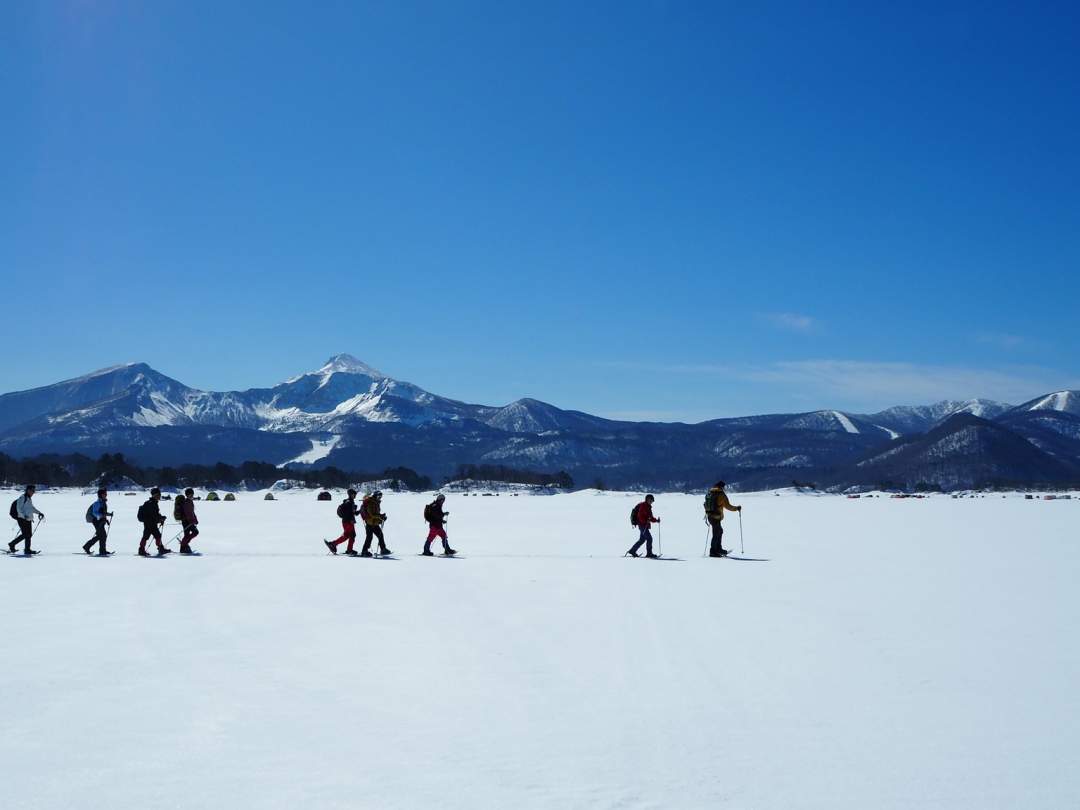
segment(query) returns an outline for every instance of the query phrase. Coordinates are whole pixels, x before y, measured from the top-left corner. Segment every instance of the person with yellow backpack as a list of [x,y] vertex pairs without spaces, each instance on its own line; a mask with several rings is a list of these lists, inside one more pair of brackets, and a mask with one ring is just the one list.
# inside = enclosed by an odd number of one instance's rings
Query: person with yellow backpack
[[382,528],[387,519],[387,515],[382,512],[382,492],[377,490],[363,498],[359,513],[365,524],[365,540],[360,557],[372,557],[371,547],[373,536],[378,538],[380,556],[388,556],[392,553],[386,546]]
[[707,493],[704,505],[706,519],[712,530],[709,557],[722,557],[727,556],[729,552],[722,547],[723,527],[722,523],[724,510],[741,512],[742,507],[732,505],[725,491],[726,483],[722,480],[717,482]]

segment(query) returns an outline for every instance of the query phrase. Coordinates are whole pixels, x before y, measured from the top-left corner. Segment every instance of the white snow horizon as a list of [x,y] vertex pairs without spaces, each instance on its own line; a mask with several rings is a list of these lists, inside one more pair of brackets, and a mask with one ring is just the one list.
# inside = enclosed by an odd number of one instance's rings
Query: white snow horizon
[[[975,498],[857,499],[732,493],[744,507],[744,560],[703,559],[702,495],[657,494],[663,561],[621,558],[637,537],[628,522],[633,493],[448,498],[450,540],[460,559],[422,559],[424,495],[386,493],[387,540],[397,559],[373,560],[329,556],[321,541],[341,533],[334,502],[317,502],[313,490],[239,494],[236,502],[199,502],[201,558],[137,559],[139,497],[114,496],[109,559],[87,558],[79,549],[93,531],[82,518],[91,497],[67,490],[41,492],[34,501],[48,516],[35,540],[36,558],[0,556],[0,577],[9,611],[2,648],[9,681],[0,696],[3,807],[338,808],[1058,808],[1076,805],[1080,652],[1076,636],[1079,499],[1044,502],[1012,493]],[[724,545],[739,550],[738,516],[730,515]]]

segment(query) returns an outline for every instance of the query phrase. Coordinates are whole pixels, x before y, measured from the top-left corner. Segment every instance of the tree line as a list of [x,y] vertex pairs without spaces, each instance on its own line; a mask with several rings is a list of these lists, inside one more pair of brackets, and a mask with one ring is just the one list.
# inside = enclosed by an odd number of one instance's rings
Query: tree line
[[463,464],[458,466],[454,475],[450,477],[447,481],[457,481],[470,479],[474,480],[546,486],[554,486],[566,489],[571,489],[575,486],[573,480],[569,473],[564,470],[553,474],[522,470],[499,465],[487,465]]
[[[0,453],[0,482],[10,486],[21,486],[29,483],[51,487],[86,487],[92,485],[110,486],[124,483],[129,480],[142,487],[178,487],[265,488],[282,479],[297,481],[307,486],[338,489],[375,480],[390,481],[389,488],[423,492],[433,488],[432,479],[407,467],[391,467],[378,472],[348,471],[332,466],[319,469],[292,469],[265,462],[247,461],[239,465],[219,463],[212,465],[144,466],[127,459],[123,453],[106,453],[95,459],[81,454],[46,454],[19,460]],[[447,482],[469,479],[573,489],[573,478],[565,470],[553,474],[522,470],[500,465],[461,464]]]
[[391,480],[391,487],[419,491],[432,489],[432,479],[406,467],[387,468],[380,472],[345,471],[333,466],[315,470],[284,468],[266,462],[248,461],[236,466],[227,464],[167,466],[163,467],[141,466],[116,453],[103,455],[95,459],[79,454],[61,455],[47,454],[19,460],[0,453],[0,480],[9,485],[36,484],[40,486],[63,487],[109,486],[129,480],[140,486],[223,488],[243,486],[254,489],[265,488],[282,479],[298,481],[310,487],[341,488],[376,480]]

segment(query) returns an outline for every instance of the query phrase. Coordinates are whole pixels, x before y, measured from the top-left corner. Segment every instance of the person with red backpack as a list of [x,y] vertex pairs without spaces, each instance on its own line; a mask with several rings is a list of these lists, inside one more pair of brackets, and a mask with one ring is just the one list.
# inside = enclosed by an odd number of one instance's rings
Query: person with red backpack
[[424,507],[424,519],[429,525],[429,532],[421,556],[434,556],[431,547],[432,541],[437,538],[441,539],[445,556],[454,556],[457,552],[449,546],[445,525],[446,520],[449,513],[443,510],[443,504],[446,497],[440,493],[433,502]]
[[349,488],[347,492],[347,498],[337,507],[337,515],[342,521],[343,531],[342,535],[334,541],[323,541],[331,553],[336,555],[338,546],[343,542],[347,542],[346,555],[351,556],[358,556],[358,552],[355,551],[354,546],[356,539],[356,520],[359,510],[355,500],[357,490]]
[[639,539],[625,554],[637,558],[637,552],[643,543],[646,547],[646,558],[657,559],[658,555],[653,554],[652,547],[653,540],[651,532],[651,524],[660,522],[660,518],[653,516],[652,505],[655,499],[652,494],[648,494],[643,501],[635,506],[631,514],[631,524],[639,529]]

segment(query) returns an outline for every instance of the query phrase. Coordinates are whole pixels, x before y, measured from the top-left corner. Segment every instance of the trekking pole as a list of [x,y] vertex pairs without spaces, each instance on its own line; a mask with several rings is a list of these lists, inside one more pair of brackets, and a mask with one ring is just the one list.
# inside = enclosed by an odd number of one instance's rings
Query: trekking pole
[[709,550],[710,546],[711,526],[707,517],[703,518],[704,523],[705,522],[707,529],[706,528],[705,544],[703,552],[703,558],[707,557]]
[[658,552],[659,556],[662,556],[662,542],[661,525],[658,519],[657,526],[657,538]]
[[171,547],[171,543],[175,541],[181,537],[184,532],[183,527],[172,538],[165,543],[165,547],[167,548]]
[[745,554],[744,548],[743,533],[742,514],[741,507],[739,511],[740,537],[740,554]]

